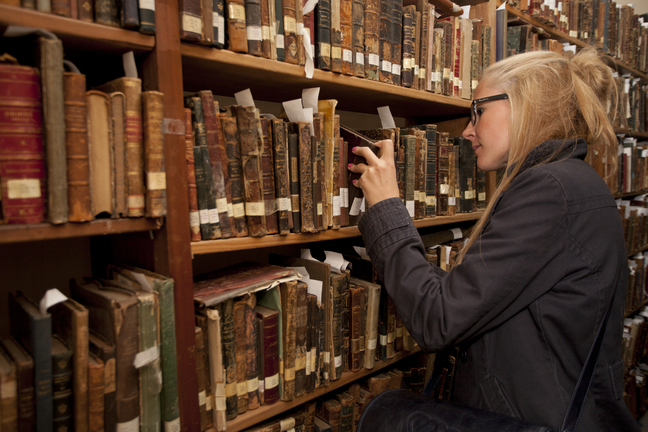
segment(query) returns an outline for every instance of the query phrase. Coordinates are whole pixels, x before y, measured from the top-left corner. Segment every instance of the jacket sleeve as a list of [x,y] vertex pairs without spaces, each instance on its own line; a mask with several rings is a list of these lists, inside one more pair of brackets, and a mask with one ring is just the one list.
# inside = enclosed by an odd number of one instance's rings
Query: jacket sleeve
[[456,344],[493,329],[529,305],[558,282],[564,276],[561,271],[542,272],[549,266],[555,269],[565,248],[567,207],[562,187],[551,175],[541,170],[531,169],[520,175],[500,197],[480,237],[472,246],[461,263],[444,275],[425,260],[424,248],[417,230],[401,201],[396,198],[383,201],[369,208],[360,221],[360,227],[367,251],[405,326],[425,351],[437,351],[451,344]]

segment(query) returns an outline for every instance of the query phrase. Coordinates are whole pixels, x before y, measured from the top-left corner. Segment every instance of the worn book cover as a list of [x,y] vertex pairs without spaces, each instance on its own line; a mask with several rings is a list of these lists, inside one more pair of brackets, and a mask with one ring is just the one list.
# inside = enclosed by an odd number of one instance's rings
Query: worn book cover
[[208,353],[207,355],[205,344],[205,338],[201,326],[195,326],[195,335],[196,339],[195,343],[196,349],[196,367],[199,405],[200,427],[201,432],[213,426],[211,407],[212,409],[211,395],[208,395],[206,391],[206,383],[209,379],[205,366]]
[[262,41],[263,43],[261,20],[261,0],[245,0],[245,12],[246,30],[248,53],[259,57],[263,55],[263,50]]
[[113,92],[108,95],[111,101],[111,106],[113,137],[114,174],[115,192],[115,213],[116,217],[128,217],[128,186],[127,163],[126,122],[126,99],[124,93],[120,92]]
[[88,432],[100,432],[105,430],[104,424],[105,406],[104,394],[105,386],[105,364],[98,356],[91,352],[88,354]]
[[313,184],[312,147],[311,143],[310,126],[308,122],[296,122],[289,124],[289,132],[298,134],[299,158],[299,175],[300,197],[301,232],[311,233],[316,232],[314,219]]
[[342,405],[335,399],[329,399],[322,402],[321,405],[316,408],[316,416],[320,417],[330,425],[332,431],[339,431],[341,424],[341,411]]
[[450,135],[446,132],[441,132],[439,135],[439,141],[437,147],[437,201],[436,214],[443,216],[449,215],[449,194],[450,196],[449,159],[451,145],[448,140]]
[[105,430],[116,430],[116,411],[117,407],[116,396],[116,363],[115,352],[116,346],[108,342],[104,337],[97,333],[90,330],[89,335],[90,352],[98,357],[104,362],[104,380],[103,407],[104,411],[103,424]]
[[19,401],[17,387],[17,369],[15,364],[9,355],[0,347],[0,405],[2,409],[0,411],[0,426],[1,430],[13,431],[17,431],[19,426],[19,412],[18,407]]
[[194,144],[191,117],[191,108],[184,108],[185,120],[185,142],[186,148],[185,153],[187,164],[187,183],[189,210],[190,232],[190,238],[192,242],[201,240],[200,221],[197,192],[194,151]]
[[142,92],[142,99],[144,162],[144,167],[146,190],[146,206],[145,217],[162,217],[166,215],[166,181],[163,126],[164,112],[164,96],[161,92],[149,90]]
[[341,53],[341,72],[346,75],[353,75],[353,42],[352,19],[352,14],[353,0],[339,0],[340,37]]
[[51,350],[52,364],[52,384],[53,412],[52,427],[55,431],[64,430],[70,430],[74,428],[74,407],[72,381],[73,380],[72,373],[73,369],[72,352],[71,348],[56,334],[52,334]]
[[103,218],[116,216],[114,212],[115,208],[114,193],[114,166],[112,135],[112,120],[110,99],[106,93],[96,90],[91,90],[86,93],[86,99],[88,115],[88,124],[90,144],[90,150],[89,155],[91,176],[90,181],[92,185],[91,192],[91,199],[94,216]]
[[178,6],[180,25],[180,38],[187,41],[198,42],[201,40],[202,34],[201,5],[200,0],[179,0]]
[[32,358],[26,350],[10,335],[0,341],[1,345],[16,368],[17,415],[18,417],[18,425],[16,430],[20,432],[33,432],[35,425],[35,401],[34,378],[34,363]]
[[299,135],[295,131],[295,133],[288,131],[289,181],[292,215],[292,225],[291,232],[297,233],[301,232],[301,214],[300,179],[299,162],[300,158],[299,151]]
[[349,279],[349,273],[331,273],[331,280],[332,304],[332,330],[333,352],[332,351],[333,366],[331,369],[334,373],[334,379],[338,379],[342,376],[343,354],[343,316],[346,305],[344,293],[348,289]]
[[308,287],[306,283],[298,280],[296,288],[295,321],[295,389],[295,398],[299,398],[305,394],[307,385],[306,380],[308,337],[308,312],[307,293]]
[[247,53],[248,49],[246,23],[245,3],[244,0],[226,0],[227,10],[227,31],[228,49],[235,52]]
[[285,62],[293,64],[299,64],[298,53],[299,47],[297,42],[297,25],[296,2],[300,0],[282,0],[284,32],[284,50]]
[[297,287],[298,281],[294,281],[286,282],[279,285],[282,305],[282,334],[283,356],[283,400],[286,402],[292,401],[295,397],[296,335],[296,319]]
[[234,300],[233,309],[234,324],[236,372],[236,387],[238,414],[243,414],[248,411],[249,398],[247,388],[247,345],[246,334],[245,311],[245,299],[242,295]]
[[273,144],[272,148],[273,154],[275,192],[277,205],[277,216],[278,234],[283,235],[290,233],[290,223],[291,211],[289,171],[288,158],[288,147],[286,123],[280,119],[271,119],[272,139]]
[[335,126],[335,111],[338,101],[334,99],[318,100],[318,111],[324,114],[324,168],[324,172],[326,188],[326,198],[323,202],[324,206],[324,227],[327,228],[332,225],[332,210],[334,159],[334,153],[336,133]]
[[231,187],[232,213],[230,217],[230,228],[236,237],[242,237],[247,236],[248,232],[243,191],[243,183],[237,120],[233,117],[221,116],[221,122],[227,158],[227,165],[228,179]]
[[264,387],[264,405],[269,405],[273,404],[279,400],[279,323],[279,311],[267,307],[257,303],[256,310],[257,317],[260,319],[260,323],[263,327],[263,353]]
[[211,391],[213,396],[212,415],[212,419],[213,427],[218,431],[224,431],[226,428],[225,383],[225,372],[223,364],[222,345],[221,318],[219,308],[202,308],[198,311],[207,317],[207,345],[209,368],[209,378]]
[[261,160],[262,182],[262,189],[265,213],[267,234],[278,234],[277,217],[277,202],[275,193],[275,166],[273,158],[273,145],[270,119],[262,117],[259,120],[261,129],[262,147]]
[[331,0],[320,0],[315,7],[315,53],[315,64],[318,69],[325,70],[331,70]]
[[245,294],[243,297],[245,301],[244,322],[245,320],[245,335],[247,344],[246,349],[246,381],[248,400],[248,410],[253,410],[259,408],[260,404],[259,393],[259,377],[257,354],[258,346],[257,333],[256,304],[256,294]]
[[214,196],[210,192],[210,188],[211,182],[207,179],[211,177],[211,170],[209,164],[209,155],[207,146],[193,146],[194,160],[194,165],[196,181],[196,192],[201,240],[208,240],[215,239],[220,237],[220,226]]

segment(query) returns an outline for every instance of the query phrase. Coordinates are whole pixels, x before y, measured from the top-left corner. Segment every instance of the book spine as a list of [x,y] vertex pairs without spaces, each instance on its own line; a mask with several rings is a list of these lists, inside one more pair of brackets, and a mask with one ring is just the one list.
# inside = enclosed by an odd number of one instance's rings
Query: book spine
[[279,366],[278,345],[279,329],[278,312],[269,316],[256,315],[262,317],[263,332],[264,338],[263,342],[264,350],[264,405],[270,405],[276,403],[279,399]]
[[180,36],[181,40],[193,42],[200,42],[202,35],[201,4],[199,0],[179,0],[178,6],[180,18]]
[[404,140],[405,160],[405,183],[404,181],[405,192],[404,197],[406,206],[409,213],[410,217],[414,218],[415,206],[414,196],[415,194],[415,185],[416,171],[415,173],[416,139],[414,135],[405,135],[400,138]]
[[282,307],[282,327],[283,349],[283,381],[284,385],[283,402],[291,402],[295,397],[295,378],[296,344],[296,315],[297,295],[296,291],[297,281],[292,281],[280,284]]
[[324,202],[326,198],[326,184],[324,164],[325,154],[324,131],[324,115],[318,112],[313,119],[314,132],[312,149],[313,174],[314,214],[317,229],[320,230],[326,229],[325,225],[324,208]]
[[207,419],[208,427],[214,426],[214,415],[213,411],[214,407],[214,392],[212,391],[211,380],[211,371],[209,353],[209,339],[208,318],[203,310],[196,311],[195,318],[196,326],[200,328],[200,332],[203,338],[204,350],[202,362],[204,365],[205,378],[202,384],[204,388],[204,396],[205,400],[204,405]]
[[317,297],[315,294],[307,293],[307,330],[306,375],[306,392],[309,393],[315,390],[318,385],[317,374],[318,376],[318,356],[319,334],[319,310],[317,302]]
[[436,214],[443,216],[449,215],[448,200],[450,190],[449,175],[449,153],[450,147],[448,141],[448,132],[441,132],[439,135],[439,142],[437,148],[437,165],[438,169],[437,178],[437,203]]
[[144,168],[146,183],[146,217],[162,217],[166,215],[166,178],[164,158],[164,137],[162,129],[164,114],[164,95],[156,91],[142,91],[143,127],[144,159]]
[[402,26],[403,30],[402,35],[402,59],[401,82],[402,86],[410,88],[412,85],[412,68],[413,64],[412,45],[412,27],[413,13],[415,13],[415,6],[413,5],[403,7],[403,22]]
[[316,232],[314,224],[313,178],[312,165],[312,148],[310,134],[310,126],[308,122],[297,122],[290,125],[298,135],[299,145],[299,176],[300,194],[301,232]]
[[349,224],[349,202],[348,173],[349,175],[348,166],[348,142],[343,138],[341,138],[340,169],[340,223],[341,227],[348,226]]
[[271,121],[272,127],[273,152],[274,170],[274,176],[277,205],[277,214],[278,232],[282,235],[288,234],[290,230],[289,225],[289,217],[291,217],[290,195],[289,184],[288,153],[286,137],[286,126],[284,121],[280,119],[274,119]]
[[245,335],[247,344],[246,349],[246,384],[248,396],[248,410],[252,410],[256,409],[260,406],[257,352],[258,341],[257,338],[257,324],[255,306],[256,308],[256,296],[253,294],[247,294],[244,296],[245,300],[244,321],[245,319]]
[[425,213],[426,217],[434,217],[436,214],[436,169],[437,153],[436,136],[437,134],[436,125],[426,125],[427,154],[426,185],[426,202]]
[[139,20],[139,32],[146,34],[155,34],[156,29],[155,10],[155,4],[147,0],[138,0]]
[[263,145],[261,155],[262,181],[262,189],[265,212],[267,234],[277,234],[278,230],[277,221],[277,201],[275,197],[275,183],[273,150],[273,145],[271,127],[271,123],[269,119],[265,118],[260,118],[261,130],[261,134]]
[[247,412],[249,400],[247,385],[247,345],[246,334],[245,311],[245,299],[241,297],[234,300],[233,308],[234,325],[235,343],[235,351],[237,390],[237,397],[238,415]]
[[316,6],[315,13],[315,30],[316,34],[315,43],[316,49],[315,53],[316,61],[316,68],[323,70],[331,70],[331,0],[320,0]]
[[[96,23],[107,25],[113,27],[120,27],[119,10],[115,1],[109,0],[95,0],[94,4],[95,8],[95,15],[94,19]],[[89,1],[79,1],[80,6],[90,3]]]
[[341,51],[341,70],[344,75],[353,75],[353,39],[352,18],[353,0],[340,0],[340,11]]
[[221,324],[219,308],[218,306],[213,309],[203,309],[207,317],[209,362],[210,376],[210,384],[212,391],[214,402],[212,409],[213,427],[220,432],[226,430],[225,381],[222,353]]
[[285,61],[285,43],[284,30],[283,7],[283,0],[268,0],[270,1],[274,1],[274,16],[275,14],[274,23],[275,42],[276,50],[276,60],[281,61]]
[[264,236],[266,233],[265,212],[262,191],[261,150],[258,145],[260,139],[257,125],[256,108],[253,106],[233,106],[232,109],[237,119],[242,169],[242,176],[244,188],[245,213],[247,217],[248,231],[250,236],[257,237]]
[[18,387],[19,383],[17,375],[17,366],[6,352],[0,347],[0,429],[14,432],[19,430],[19,400]]
[[380,286],[371,285],[366,288],[367,307],[366,330],[365,334],[366,342],[364,358],[364,365],[365,369],[373,369],[376,358],[380,354],[377,349],[378,335],[379,315],[381,292]]
[[299,64],[298,55],[299,46],[297,45],[296,24],[296,1],[300,0],[282,0],[283,12],[284,36],[284,48],[285,62],[293,64]]
[[416,130],[415,133],[417,145],[416,176],[416,181],[417,187],[415,193],[415,202],[417,217],[418,219],[426,217],[426,180],[427,158],[427,142],[425,130]]
[[337,274],[335,275],[331,275],[331,281],[333,309],[333,318],[332,322],[333,334],[333,351],[332,355],[333,361],[333,366],[331,369],[335,371],[335,379],[339,379],[341,377],[343,360],[342,359],[343,333],[342,324],[343,314],[345,307],[345,300],[344,296],[345,284],[348,285],[348,279],[346,275]]
[[341,225],[340,216],[340,171],[342,168],[340,165],[340,156],[343,140],[339,136],[339,116],[335,115],[337,127],[335,127],[336,135],[334,139],[333,170],[332,177],[333,175],[333,190],[331,206],[332,210],[332,218],[331,229],[339,229]]
[[226,416],[227,420],[233,420],[238,414],[237,376],[236,355],[235,323],[234,322],[234,299],[228,299],[222,303],[221,309],[222,313],[221,326],[222,335],[223,363],[226,373],[225,387],[226,401]]
[[456,194],[460,185],[456,182],[457,176],[457,159],[458,153],[456,149],[454,137],[450,137],[448,147],[448,213],[451,217],[456,214],[457,206],[457,198]]
[[363,288],[359,287],[350,287],[350,297],[351,301],[350,316],[350,348],[349,369],[354,372],[358,371],[362,366],[360,362],[360,357],[361,316],[364,312],[361,308],[361,304]]
[[93,354],[89,355],[94,358],[89,362],[88,369],[88,411],[89,415],[88,422],[88,430],[91,432],[100,432],[105,430],[104,420],[105,410],[104,398],[105,382],[105,363]]
[[252,55],[258,56],[262,56],[263,52],[262,41],[263,43],[261,20],[261,0],[245,0],[245,14],[246,26],[247,52]]
[[213,0],[201,0],[201,25],[202,31],[200,40],[200,44],[208,46],[212,46],[214,41],[213,26]]
[[365,0],[364,5],[364,55],[365,77],[374,80],[379,80],[380,58],[380,40],[379,36],[380,30],[381,5],[380,0]]
[[241,164],[237,120],[233,117],[222,117],[221,121],[227,157],[228,169],[228,177],[231,187],[232,213],[233,224],[230,224],[230,228],[237,237],[247,236],[248,232],[245,211],[243,195],[243,187],[241,173]]
[[379,79],[383,83],[393,84],[391,72],[392,68],[392,42],[391,44],[392,32],[391,17],[393,6],[393,0],[380,0],[379,29],[379,54],[380,58]]
[[353,75],[359,77],[364,78],[365,74],[364,41],[364,0],[352,0],[352,35]]
[[292,232],[301,232],[300,178],[299,164],[300,160],[299,149],[299,134],[291,132],[289,126],[288,139],[289,169],[290,179],[290,192],[292,213],[293,225]]
[[302,396],[306,393],[306,385],[307,335],[308,314],[307,291],[307,285],[299,280],[296,287],[295,327],[296,350],[295,359],[295,390],[294,397],[298,398]]
[[194,141],[191,120],[191,109],[185,107],[184,111],[185,115],[185,136],[187,168],[187,174],[188,178],[187,182],[189,207],[190,235],[191,241],[201,241],[200,221],[197,192],[194,152]]
[[[272,54],[272,49],[273,43],[271,39],[271,35],[272,33],[270,23],[270,8],[271,0],[261,0],[261,21],[262,43],[262,55],[264,58],[273,59]],[[273,0],[272,5],[274,6]]]
[[342,73],[341,43],[341,25],[340,18],[341,0],[331,0],[331,71],[338,73]]
[[67,17],[71,17],[71,9],[70,0],[51,0],[51,14]]
[[72,430],[74,427],[74,403],[72,383],[73,368],[72,361],[72,351],[56,334],[51,337],[58,339],[59,346],[63,347],[64,350],[54,349],[56,342],[52,342],[53,346],[52,355],[52,393],[53,409],[52,428],[55,430]]
[[108,94],[110,101],[113,138],[114,184],[115,182],[114,217],[128,217],[128,197],[127,193],[128,187],[128,178],[126,172],[126,156],[125,121],[125,95],[121,92],[113,92]]
[[139,9],[138,0],[122,0],[121,5],[121,27],[125,29],[139,29]]
[[[197,376],[199,408],[200,424],[200,430],[203,431],[213,426],[211,411],[207,409],[208,406],[208,396],[206,390],[206,383],[209,378],[206,371],[205,360],[209,354],[206,353],[205,338],[201,326],[196,326],[196,339],[195,343],[196,351],[196,372]],[[211,409],[211,400],[209,406]]]
[[209,211],[207,203],[207,197],[205,173],[203,166],[203,162],[202,147],[198,146],[194,146],[193,148],[196,185],[196,196],[199,218],[200,234],[202,239],[206,240],[210,239],[211,233],[211,225],[209,221]]
[[403,15],[403,0],[393,0],[393,7],[391,17],[391,30],[392,58],[392,80],[395,85],[401,85],[402,81],[401,73],[402,67],[402,31],[403,23],[402,19]]
[[459,172],[460,178],[460,192],[461,196],[460,205],[460,212],[464,213],[468,212],[472,212],[476,210],[476,201],[475,168],[475,155],[473,150],[471,141],[460,137],[459,142],[459,161],[460,168]]
[[[160,407],[160,388],[158,382],[158,375],[161,373],[160,368],[160,359],[142,366],[139,368],[140,392],[140,430],[143,432],[155,432],[159,427],[161,418]],[[143,352],[150,349],[159,349],[158,340],[159,336],[157,318],[159,312],[156,305],[156,297],[152,294],[147,293],[138,296],[138,318],[139,330],[138,334],[139,344],[139,352]]]

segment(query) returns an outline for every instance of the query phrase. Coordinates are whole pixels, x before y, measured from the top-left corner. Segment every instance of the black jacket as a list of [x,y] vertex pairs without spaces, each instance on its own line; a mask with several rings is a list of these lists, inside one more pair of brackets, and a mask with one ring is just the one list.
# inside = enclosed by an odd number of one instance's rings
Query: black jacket
[[[498,199],[480,238],[469,250],[462,263],[447,274],[426,262],[420,237],[401,201],[395,198],[376,203],[362,216],[359,226],[369,255],[408,330],[425,351],[436,351],[457,344],[463,349],[456,367],[453,399],[472,406],[522,418],[533,423],[559,429],[583,365],[615,288],[615,301],[592,383],[578,426],[582,432],[639,431],[623,400],[623,370],[621,347],[628,267],[621,222],[616,204],[607,186],[593,168],[583,160],[587,151],[586,142],[579,140],[564,144],[560,141],[548,141],[533,151],[507,189]],[[554,162],[538,165],[539,158],[561,145],[563,150]]]

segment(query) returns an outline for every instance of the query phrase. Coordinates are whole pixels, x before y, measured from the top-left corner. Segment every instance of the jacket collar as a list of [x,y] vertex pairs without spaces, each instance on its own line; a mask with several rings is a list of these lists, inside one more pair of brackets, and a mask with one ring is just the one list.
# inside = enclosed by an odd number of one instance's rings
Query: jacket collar
[[[571,158],[575,158],[584,160],[588,150],[586,141],[581,138],[576,139],[562,140],[549,140],[542,143],[532,150],[527,156],[522,165],[518,174],[550,158],[547,162],[552,162],[564,160]],[[515,165],[512,165],[507,169],[511,170]]]

